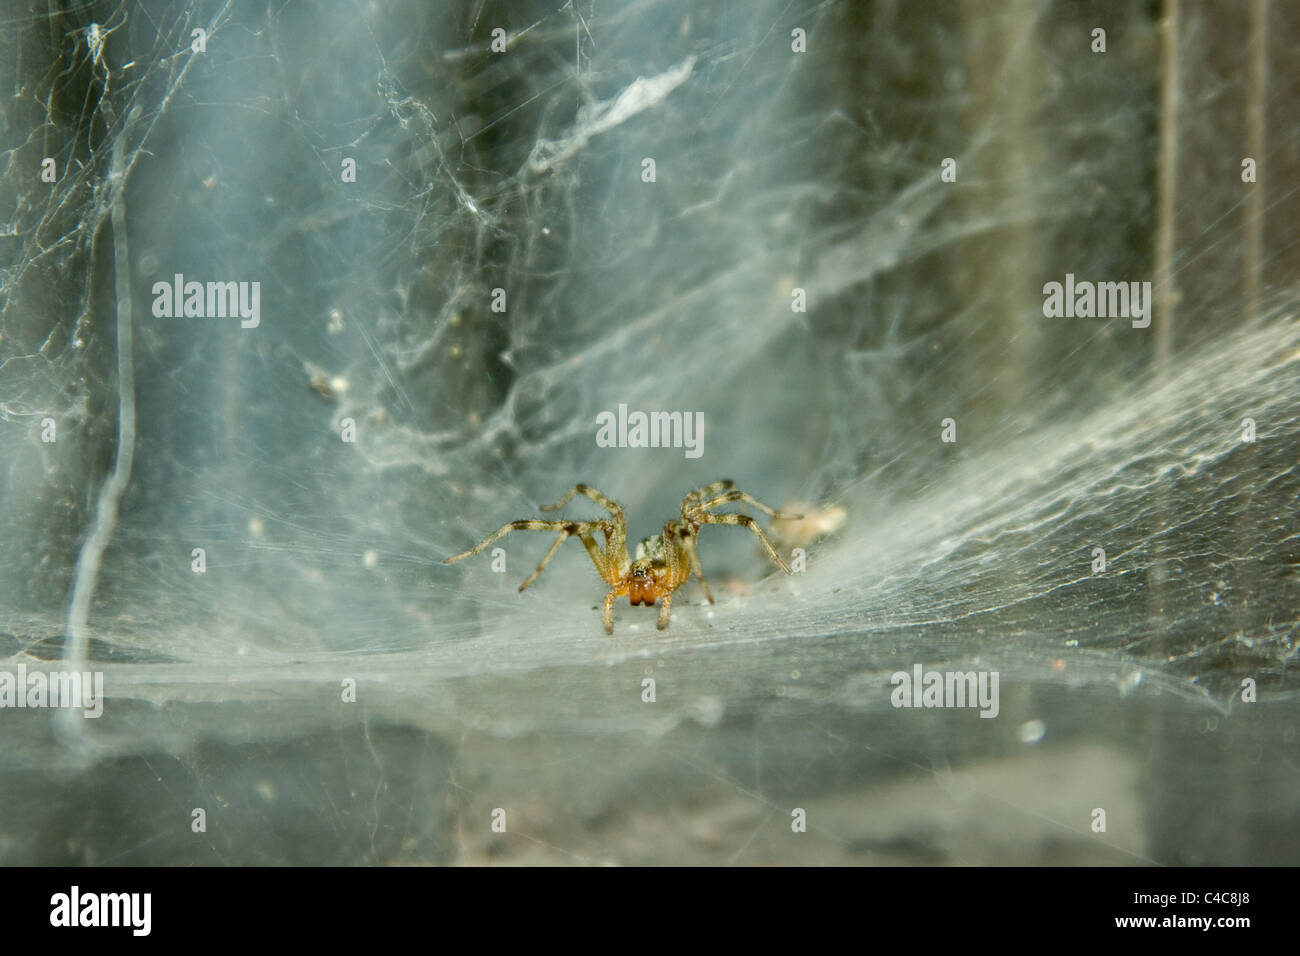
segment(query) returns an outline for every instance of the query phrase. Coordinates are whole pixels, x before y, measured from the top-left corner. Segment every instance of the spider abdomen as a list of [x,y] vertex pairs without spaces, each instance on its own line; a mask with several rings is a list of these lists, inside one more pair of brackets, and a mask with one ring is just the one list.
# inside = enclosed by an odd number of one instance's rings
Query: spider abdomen
[[663,535],[652,535],[643,539],[636,545],[635,560],[639,562],[645,560],[656,563],[662,567],[667,561],[667,551]]

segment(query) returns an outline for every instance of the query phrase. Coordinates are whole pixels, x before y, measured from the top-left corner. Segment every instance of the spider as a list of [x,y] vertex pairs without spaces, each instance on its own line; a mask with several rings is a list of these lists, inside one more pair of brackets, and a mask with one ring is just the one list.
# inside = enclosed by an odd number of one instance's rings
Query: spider
[[[680,518],[669,519],[660,535],[648,536],[637,545],[635,561],[628,556],[623,508],[589,485],[578,484],[554,504],[542,507],[542,511],[555,511],[580,494],[607,508],[613,518],[586,521],[522,519],[508,523],[469,550],[444,560],[448,565],[477,553],[513,530],[541,530],[558,532],[557,538],[531,575],[518,588],[522,592],[536,580],[567,538],[575,535],[582,541],[601,578],[612,587],[604,600],[603,621],[606,633],[613,634],[613,601],[622,594],[628,595],[630,605],[661,603],[657,628],[663,630],[669,622],[672,594],[695,574],[710,604],[714,601],[700,565],[695,540],[704,524],[740,525],[752,529],[770,558],[787,574],[791,572],[752,517],[742,514],[712,514],[713,509],[728,502],[743,501],[773,517],[797,520],[803,516],[778,513],[742,491],[734,490],[734,481],[722,480],[692,491],[682,501]],[[603,551],[593,535],[602,531],[605,541]]]

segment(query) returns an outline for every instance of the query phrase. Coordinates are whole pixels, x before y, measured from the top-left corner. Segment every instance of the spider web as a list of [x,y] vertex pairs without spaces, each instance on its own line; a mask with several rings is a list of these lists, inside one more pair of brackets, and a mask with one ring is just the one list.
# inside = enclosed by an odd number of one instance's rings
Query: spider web
[[[1270,4],[1264,30],[1244,15],[1185,9],[1170,53],[1150,9],[1127,4],[698,3],[266,4],[201,2],[9,6],[0,53],[0,360],[0,671],[28,665],[104,671],[108,701],[99,721],[1,709],[0,861],[7,863],[476,862],[1296,862],[1295,658],[1300,362],[1296,258],[1295,12]],[[685,586],[662,633],[653,610],[617,605],[612,639],[600,627],[601,583],[575,540],[524,595],[516,591],[551,540],[521,532],[503,538],[504,573],[487,553],[448,568],[440,560],[585,481],[624,505],[632,541],[659,530],[687,490],[726,477],[769,505],[844,509],[840,531],[808,542],[806,571],[777,577],[743,529],[706,528],[699,549],[718,603]],[[999,717],[890,706],[891,674],[914,667],[1000,673]],[[1097,281],[1155,280],[1158,321],[1043,317],[1043,285],[1069,274]],[[179,274],[201,281],[260,281],[261,322],[154,316],[152,284]],[[598,447],[595,416],[620,409],[704,414],[703,449]],[[194,841],[191,808],[222,814],[223,825]],[[1178,70],[1179,111],[1161,97],[1171,56]],[[791,834],[793,808],[808,812],[808,833]],[[1258,161],[1259,183],[1241,182],[1245,156]],[[1107,28],[1107,53],[1090,51],[1095,27]],[[1107,833],[1090,832],[1095,807],[1107,809]]]

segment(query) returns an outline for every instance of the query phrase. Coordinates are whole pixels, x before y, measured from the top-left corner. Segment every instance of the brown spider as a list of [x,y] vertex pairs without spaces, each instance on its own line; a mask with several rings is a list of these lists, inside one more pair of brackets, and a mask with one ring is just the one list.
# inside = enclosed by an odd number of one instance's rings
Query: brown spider
[[[613,518],[579,522],[564,520],[517,520],[505,525],[469,550],[444,560],[447,565],[473,555],[513,530],[557,530],[558,536],[533,573],[519,586],[521,592],[534,582],[569,536],[579,536],[600,575],[611,587],[604,601],[603,621],[606,632],[613,633],[613,602],[616,597],[627,593],[631,605],[662,603],[657,626],[662,630],[669,622],[672,593],[686,583],[693,571],[710,603],[714,601],[700,565],[695,541],[702,524],[742,525],[753,531],[772,560],[788,575],[789,569],[751,516],[731,513],[715,514],[711,510],[728,502],[743,501],[774,517],[796,520],[803,516],[782,514],[767,507],[743,491],[733,490],[735,482],[723,479],[691,492],[683,499],[680,518],[666,522],[662,534],[649,536],[637,544],[635,561],[629,558],[626,543],[626,527],[622,508],[595,489],[580,483],[554,504],[540,508],[543,512],[556,510],[581,493],[609,510]],[[593,535],[597,531],[604,533],[605,545],[603,552]]]

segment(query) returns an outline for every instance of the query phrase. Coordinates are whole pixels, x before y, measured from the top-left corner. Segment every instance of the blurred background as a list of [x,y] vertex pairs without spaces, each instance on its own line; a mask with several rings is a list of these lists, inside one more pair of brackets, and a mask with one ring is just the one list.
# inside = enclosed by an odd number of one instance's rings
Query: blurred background
[[[1300,862],[1300,701],[1291,667],[1300,637],[1300,324],[1298,320],[1300,8],[1284,2],[713,2],[44,2],[8,0],[0,20],[0,669],[103,671],[104,714],[0,709],[0,864],[1228,864]],[[599,622],[605,587],[575,540],[525,594],[516,591],[553,538],[523,531],[452,567],[440,562],[585,481],[624,505],[632,540],[658,531],[688,490],[719,478],[816,520],[775,530],[785,558],[804,548],[803,571],[780,575],[743,528],[705,528],[699,549],[717,604],[687,583],[661,633],[653,610],[617,603],[613,637]],[[914,668],[999,673],[999,714],[891,706],[891,674]],[[1044,316],[1044,284],[1076,280],[1153,283],[1152,320]],[[703,450],[597,447],[597,415],[629,410],[704,413]],[[154,316],[154,282],[260,282],[260,320]],[[564,514],[603,516],[580,498]]]

